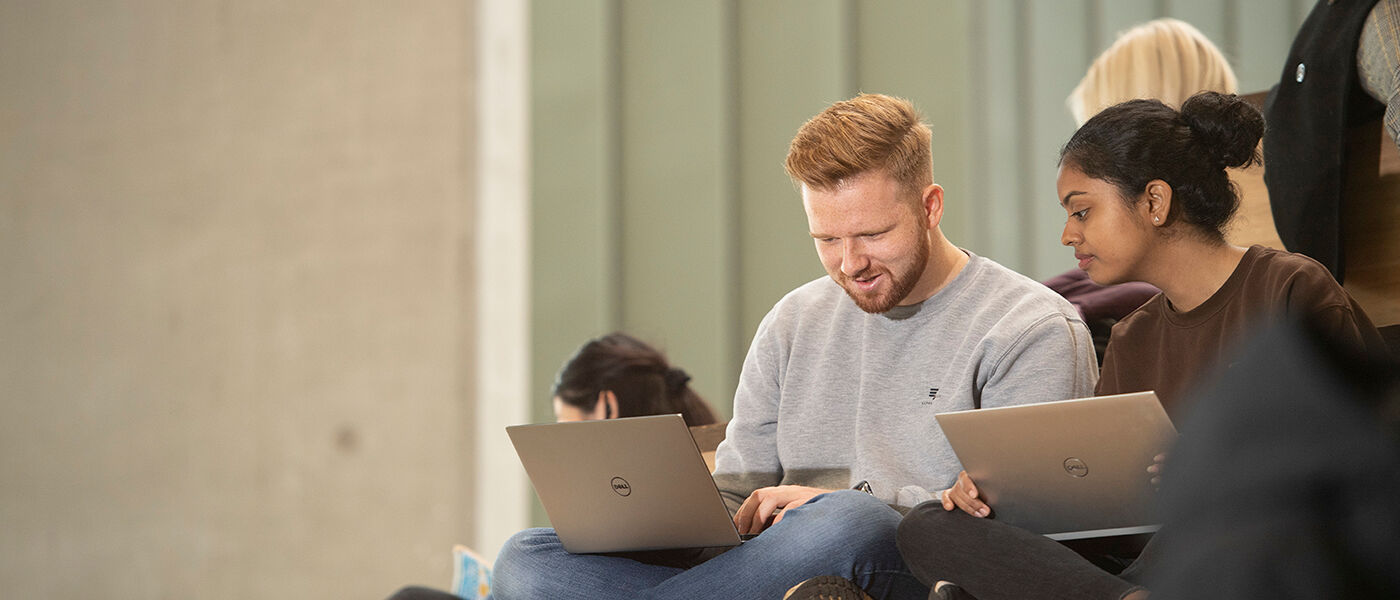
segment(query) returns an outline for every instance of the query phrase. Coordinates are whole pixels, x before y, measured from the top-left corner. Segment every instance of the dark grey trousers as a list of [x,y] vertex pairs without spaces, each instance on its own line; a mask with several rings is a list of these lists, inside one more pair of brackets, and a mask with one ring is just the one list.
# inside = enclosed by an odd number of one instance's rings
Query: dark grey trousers
[[931,587],[939,580],[947,580],[957,584],[979,600],[1021,599],[1030,600],[1115,600],[1139,588],[1141,574],[1152,555],[1150,542],[1137,560],[1119,575],[1111,574],[1060,543],[1022,529],[990,519],[973,517],[959,510],[945,511],[938,500],[918,505],[904,518],[898,530],[898,545],[907,565],[920,581]]

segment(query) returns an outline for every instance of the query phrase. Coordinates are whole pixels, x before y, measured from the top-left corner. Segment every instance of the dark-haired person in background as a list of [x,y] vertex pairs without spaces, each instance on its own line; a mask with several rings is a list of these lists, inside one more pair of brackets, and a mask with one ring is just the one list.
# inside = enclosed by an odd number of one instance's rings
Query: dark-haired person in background
[[[1189,98],[1178,111],[1155,100],[1134,100],[1107,108],[1080,127],[1061,152],[1058,196],[1068,215],[1061,242],[1073,248],[1080,265],[1097,284],[1145,280],[1163,291],[1113,328],[1096,392],[1100,395],[1156,390],[1168,414],[1179,424],[1186,407],[1186,393],[1245,334],[1268,322],[1284,319],[1307,320],[1345,343],[1384,352],[1381,337],[1362,310],[1319,263],[1304,256],[1257,246],[1243,248],[1227,244],[1222,231],[1240,202],[1225,169],[1253,164],[1265,123],[1257,110],[1234,96],[1207,92]],[[988,517],[994,510],[979,499],[975,484],[963,473],[941,500],[918,505],[901,523],[898,542],[911,571],[943,597],[1012,598],[1145,598],[1142,577],[1154,562],[1151,542],[1132,566],[1115,576],[1058,543]],[[944,579],[957,585],[937,589]]]
[[[689,427],[717,423],[714,411],[688,384],[691,378],[684,370],[672,366],[660,350],[628,334],[615,332],[586,342],[562,366],[556,376],[552,391],[553,409],[558,422],[593,420],[680,413]],[[470,600],[489,597],[491,570],[479,555],[463,545],[454,548],[454,579],[450,593],[417,586],[401,588],[388,600]]]
[[631,336],[618,332],[591,340],[582,346],[562,367],[553,386],[553,403],[556,420],[561,422],[680,413],[688,426],[706,425],[716,423],[714,412],[706,402],[687,385],[691,378],[682,370],[671,366],[661,351]]

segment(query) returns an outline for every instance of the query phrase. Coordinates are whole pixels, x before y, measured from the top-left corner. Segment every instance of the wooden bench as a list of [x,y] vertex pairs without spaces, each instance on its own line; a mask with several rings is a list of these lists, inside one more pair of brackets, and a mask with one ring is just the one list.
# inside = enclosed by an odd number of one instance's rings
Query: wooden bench
[[727,422],[715,423],[717,424],[692,426],[689,430],[709,469],[713,473],[715,466],[715,453],[718,445],[725,437]]

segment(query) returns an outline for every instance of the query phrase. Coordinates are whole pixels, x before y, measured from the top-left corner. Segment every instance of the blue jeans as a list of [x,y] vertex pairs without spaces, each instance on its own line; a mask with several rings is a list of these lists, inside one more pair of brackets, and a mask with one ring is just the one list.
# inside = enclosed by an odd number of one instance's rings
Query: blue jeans
[[608,598],[689,599],[700,598],[780,599],[787,588],[818,575],[841,575],[854,581],[877,599],[924,600],[929,592],[905,567],[894,541],[901,515],[875,497],[851,489],[821,495],[785,514],[782,521],[755,538],[716,557],[689,568],[657,565],[617,556],[566,553],[553,529],[529,529],[516,534],[504,545],[493,570],[493,598],[500,600],[533,599],[599,599]]

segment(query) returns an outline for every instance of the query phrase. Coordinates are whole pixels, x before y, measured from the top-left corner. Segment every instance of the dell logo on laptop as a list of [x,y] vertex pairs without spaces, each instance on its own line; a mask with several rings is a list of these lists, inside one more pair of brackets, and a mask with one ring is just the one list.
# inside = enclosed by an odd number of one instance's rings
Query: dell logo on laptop
[[1087,476],[1088,472],[1088,467],[1081,459],[1070,457],[1064,461],[1063,465],[1066,472],[1073,477],[1081,478]]
[[628,482],[624,479],[620,477],[614,477],[611,481],[611,487],[614,492],[621,496],[629,496],[631,492],[631,488]]

